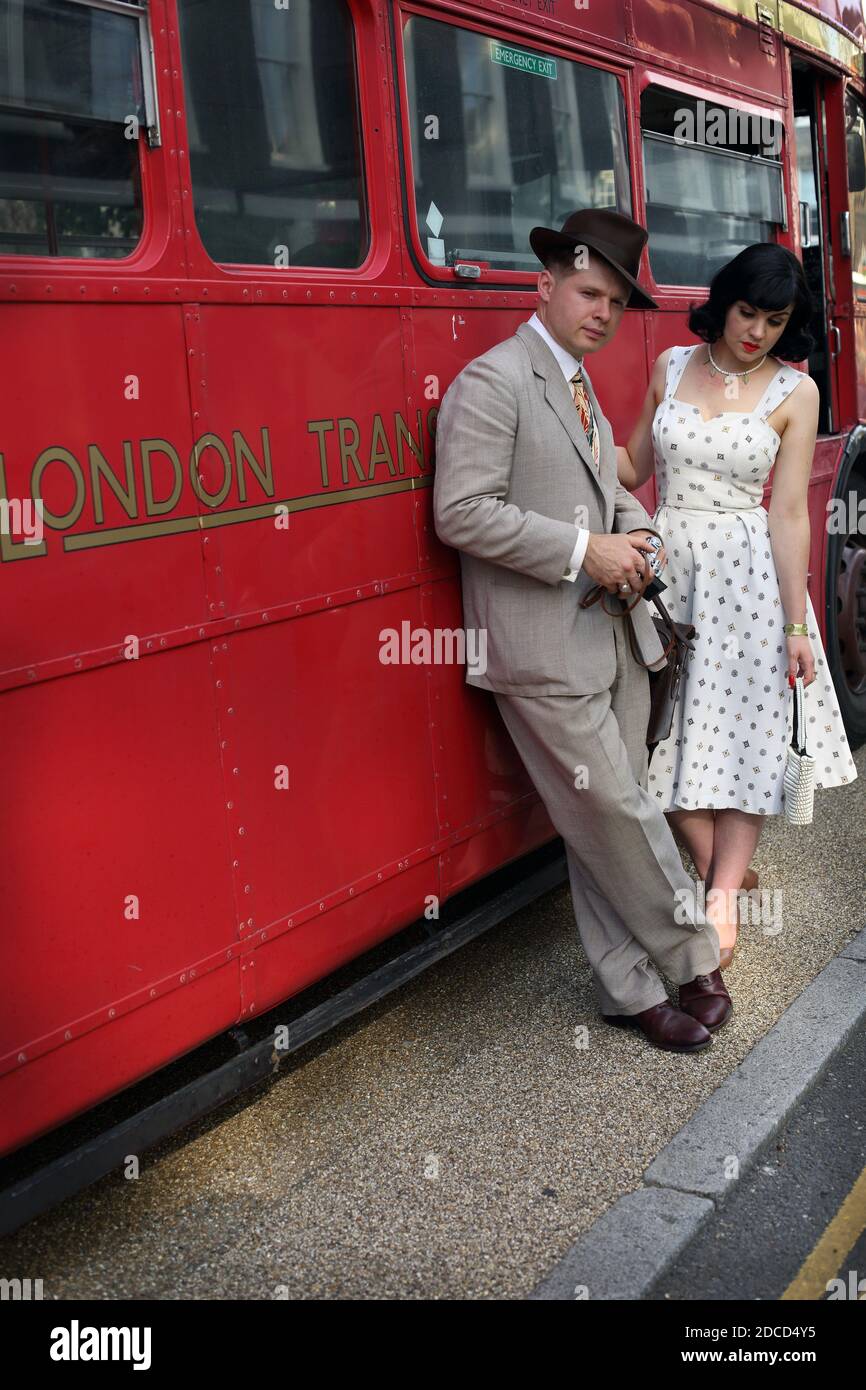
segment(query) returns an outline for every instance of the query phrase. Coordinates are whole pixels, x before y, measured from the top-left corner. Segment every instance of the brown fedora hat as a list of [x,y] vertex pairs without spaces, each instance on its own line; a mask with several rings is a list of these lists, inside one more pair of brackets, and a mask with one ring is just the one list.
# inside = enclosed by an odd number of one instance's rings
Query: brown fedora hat
[[643,248],[648,239],[648,232],[629,217],[609,209],[587,209],[575,211],[565,220],[560,231],[544,227],[534,227],[528,238],[533,251],[543,263],[549,251],[563,249],[572,250],[579,245],[586,245],[609,263],[632,287],[627,307],[632,308],[655,309],[659,306],[641,287],[636,278]]

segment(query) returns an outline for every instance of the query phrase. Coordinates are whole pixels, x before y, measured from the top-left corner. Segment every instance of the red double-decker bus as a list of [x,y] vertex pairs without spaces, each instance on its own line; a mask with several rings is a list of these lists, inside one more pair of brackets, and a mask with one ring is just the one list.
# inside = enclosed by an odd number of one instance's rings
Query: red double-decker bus
[[615,348],[593,363],[593,382],[621,442],[628,436],[658,352],[688,339],[685,316],[718,267],[751,242],[776,239],[799,254],[820,304],[810,371],[820,387],[821,417],[810,490],[811,590],[851,738],[866,735],[866,443],[866,144],[862,17],[858,6],[733,0],[149,0],[0,0],[0,370],[4,393],[0,463],[4,796],[0,1150],[8,1153],[212,1040],[253,1022],[418,920],[434,950],[451,949],[446,905],[475,884],[482,904],[493,874],[553,841],[553,830],[498,719],[492,697],[466,687],[461,660],[426,655],[418,635],[460,632],[459,558],[436,540],[430,511],[437,406],[455,373],[533,313],[538,266],[526,240],[533,224],[556,226],[576,207],[617,207],[651,232],[642,277],[660,308],[625,315]]

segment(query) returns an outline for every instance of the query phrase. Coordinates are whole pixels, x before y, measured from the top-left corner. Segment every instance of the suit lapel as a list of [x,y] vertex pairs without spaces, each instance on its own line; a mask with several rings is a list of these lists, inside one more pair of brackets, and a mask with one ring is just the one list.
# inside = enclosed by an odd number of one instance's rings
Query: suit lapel
[[[516,334],[527,349],[534,372],[544,381],[545,399],[556,414],[589,470],[592,477],[603,493],[598,468],[593,457],[591,446],[582,428],[572,394],[558,363],[540,336],[526,322],[517,327]],[[598,421],[600,412],[590,384],[589,393]]]

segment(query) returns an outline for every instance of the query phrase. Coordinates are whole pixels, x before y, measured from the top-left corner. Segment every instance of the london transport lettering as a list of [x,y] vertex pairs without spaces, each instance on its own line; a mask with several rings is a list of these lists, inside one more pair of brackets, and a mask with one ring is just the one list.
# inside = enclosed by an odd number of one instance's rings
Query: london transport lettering
[[[40,500],[45,538],[35,544],[0,527],[0,561],[9,562],[48,554],[52,531],[63,535],[64,553],[194,531],[201,526],[238,524],[317,505],[317,497],[346,490],[346,500],[358,500],[366,489],[374,495],[429,484],[437,405],[423,414],[419,408],[410,424],[398,410],[389,418],[377,412],[366,426],[350,416],[307,420],[310,484],[321,488],[301,496],[276,499],[270,428],[262,426],[254,443],[237,428],[228,440],[209,432],[196,439],[185,462],[172,442],[160,437],[118,441],[112,448],[90,443],[79,455],[56,443],[39,452],[29,469],[27,488],[33,501]],[[0,452],[0,507],[9,516],[12,500],[7,480],[7,458]],[[207,487],[201,470],[206,457],[217,460],[217,481]],[[56,510],[58,495],[67,498],[72,484],[72,500],[65,510]],[[93,529],[74,529],[83,516],[92,519]],[[213,511],[213,517],[200,514],[194,499]],[[106,504],[117,514],[114,522],[106,520]],[[42,496],[48,483],[49,502]],[[220,511],[231,495],[231,506]]]

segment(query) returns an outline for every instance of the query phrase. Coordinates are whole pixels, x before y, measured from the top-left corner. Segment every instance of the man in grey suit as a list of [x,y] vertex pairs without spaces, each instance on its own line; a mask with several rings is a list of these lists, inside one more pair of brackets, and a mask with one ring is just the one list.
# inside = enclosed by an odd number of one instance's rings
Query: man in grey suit
[[[595,583],[627,600],[643,587],[652,531],[645,508],[618,483],[613,436],[582,361],[612,341],[626,306],[656,308],[635,279],[647,233],[630,219],[607,209],[572,213],[561,229],[533,228],[529,242],[545,267],[538,276],[538,310],[516,333],[467,365],[447,390],[437,419],[434,510],[437,535],[460,551],[465,627],[486,633],[486,670],[467,668],[466,682],[493,693],[504,723],[565,847],[576,921],[592,971],[602,1016],[610,1023],[638,1026],[653,1045],[682,1053],[703,1050],[731,1012],[730,998],[719,973],[719,937],[696,903],[695,885],[685,871],[664,815],[645,790],[650,679],[630,651],[624,619],[610,617],[599,603],[581,609],[579,601]],[[647,604],[640,601],[631,613],[637,649],[653,670],[665,663]],[[673,1006],[653,963],[679,986],[679,1007]]]

